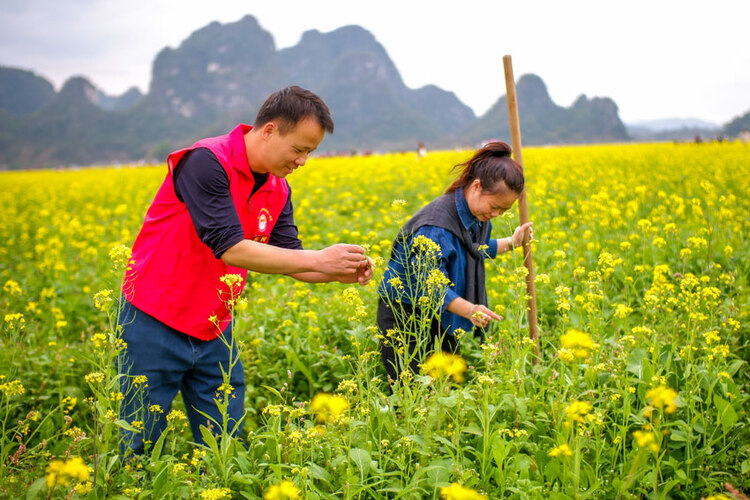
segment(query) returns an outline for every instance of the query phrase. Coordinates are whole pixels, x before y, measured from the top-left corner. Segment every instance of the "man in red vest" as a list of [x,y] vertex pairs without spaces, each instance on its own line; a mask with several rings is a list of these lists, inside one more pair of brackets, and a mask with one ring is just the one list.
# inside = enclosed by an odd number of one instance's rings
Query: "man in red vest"
[[[168,174],[150,207],[133,247],[133,261],[123,284],[124,306],[119,322],[127,347],[121,361],[122,419],[144,425],[142,432],[124,432],[123,447],[140,454],[144,452],[144,441],[155,442],[166,427],[166,416],[178,391],[182,392],[195,442],[202,443],[200,425],[213,426],[223,421],[214,399],[229,364],[232,341],[231,312],[225,301],[243,289],[247,271],[288,275],[305,282],[338,282],[366,284],[372,277],[371,262],[360,245],[338,244],[319,250],[303,250],[294,222],[290,188],[285,177],[302,165],[334,126],[327,106],[317,95],[294,85],[273,93],[263,104],[252,127],[240,124],[227,135],[200,140],[190,147],[168,155]],[[231,369],[232,398],[228,407],[229,427],[238,436],[241,432],[245,386],[243,366],[239,360]],[[238,285],[220,278],[231,274],[241,276]],[[235,346],[232,360],[238,357]]]

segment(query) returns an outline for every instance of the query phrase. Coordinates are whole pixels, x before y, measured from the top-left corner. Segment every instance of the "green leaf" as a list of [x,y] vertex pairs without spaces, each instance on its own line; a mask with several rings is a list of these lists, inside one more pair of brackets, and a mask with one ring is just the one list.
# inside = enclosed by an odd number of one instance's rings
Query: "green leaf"
[[687,440],[687,433],[683,431],[679,430],[673,430],[669,435],[671,440],[673,441],[682,442],[686,442]]
[[439,397],[438,400],[443,406],[450,408],[452,408],[456,406],[458,401],[458,394],[454,392],[449,396],[445,397]]
[[715,393],[713,399],[718,411],[719,420],[722,426],[724,433],[728,432],[738,420],[738,416],[731,403],[717,395]]
[[160,436],[156,443],[153,445],[151,453],[151,459],[153,462],[157,462],[162,452],[165,440],[168,433],[164,431]]
[[330,473],[326,469],[315,463],[308,462],[307,466],[311,474],[312,478],[323,481],[330,484],[331,477]]
[[46,489],[46,477],[41,477],[32,483],[32,484],[27,491],[26,495],[26,499],[29,500],[35,499],[39,493]]
[[483,432],[478,426],[474,425],[468,425],[462,429],[462,433],[466,434],[470,434],[474,435],[481,436],[484,434]]
[[313,376],[311,372],[307,366],[303,363],[301,361],[293,349],[288,348],[284,350],[288,362],[291,362],[306,378],[308,380],[309,386],[312,389],[315,385]]
[[368,451],[360,448],[352,448],[349,453],[350,459],[356,463],[360,470],[362,478],[367,477],[370,469],[371,457]]
[[439,483],[448,483],[450,480],[451,473],[453,469],[453,462],[450,460],[442,459],[438,459],[431,462],[427,467],[421,468],[419,472],[427,476],[431,481],[432,485],[435,485]]
[[211,449],[215,456],[219,456],[220,454],[218,444],[216,439],[212,432],[208,428],[204,426],[200,426],[200,430],[204,443]]
[[515,402],[516,408],[521,419],[525,419],[527,414],[527,405],[526,398],[515,398]]
[[510,451],[511,451],[511,447],[505,440],[499,437],[493,441],[492,448],[492,452],[493,456],[496,466],[500,469],[504,469],[504,463]]
[[120,419],[114,422],[119,427],[125,430],[130,432],[139,433],[140,431],[134,427],[129,423],[122,419]]
[[155,493],[159,493],[165,485],[169,477],[169,470],[170,464],[164,461],[162,468],[157,474],[153,481],[152,486]]

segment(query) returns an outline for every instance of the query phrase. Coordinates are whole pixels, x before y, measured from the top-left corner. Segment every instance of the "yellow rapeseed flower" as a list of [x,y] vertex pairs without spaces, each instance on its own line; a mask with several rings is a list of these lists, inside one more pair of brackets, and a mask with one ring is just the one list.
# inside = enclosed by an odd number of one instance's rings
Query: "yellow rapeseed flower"
[[282,482],[276,485],[272,485],[263,495],[264,500],[296,500],[301,498],[299,490],[292,481],[284,480]]
[[166,418],[167,422],[183,421],[187,418],[184,412],[180,410],[174,409],[173,408],[168,414]]
[[576,401],[571,404],[565,409],[566,416],[572,420],[579,423],[584,423],[586,420],[586,416],[593,410],[593,406],[586,402],[580,401]]
[[200,493],[201,500],[219,500],[231,497],[231,490],[228,488],[211,488],[205,490]]
[[[13,396],[17,396],[25,393],[25,389],[23,385],[20,380],[11,380],[13,381],[5,382],[0,384],[0,392],[9,397]],[[4,378],[0,378],[1,382]]]
[[677,405],[675,404],[675,400],[679,394],[674,390],[662,385],[647,391],[646,398],[653,407],[660,409],[664,408],[667,413],[675,413],[677,410]]
[[730,497],[722,493],[716,493],[718,494],[711,495],[705,498],[705,500],[732,500],[732,497]]
[[113,301],[112,290],[104,289],[97,292],[94,296],[94,304],[96,308],[103,311],[106,310]]
[[18,282],[14,280],[7,280],[3,287],[3,290],[10,295],[22,295],[22,290]]
[[115,269],[125,269],[128,265],[134,263],[131,259],[132,253],[131,249],[124,245],[120,244],[111,248],[109,252],[109,256],[112,262]]
[[633,436],[635,440],[637,445],[642,448],[648,448],[654,452],[658,452],[659,448],[658,444],[655,442],[655,438],[653,432],[649,431],[643,431],[639,430],[633,432]]
[[548,452],[548,456],[553,457],[570,456],[574,455],[570,447],[567,443],[562,444],[553,448]]
[[440,269],[432,269],[429,273],[426,280],[426,285],[428,290],[432,293],[441,293],[447,287],[451,285],[451,282]]
[[82,483],[77,484],[74,488],[76,494],[83,496],[90,492],[93,488],[93,484],[91,481],[87,481]]
[[467,368],[466,363],[462,357],[455,354],[444,352],[436,352],[428,358],[422,367],[422,371],[434,379],[438,379],[444,377],[449,377],[456,382],[462,382],[464,379],[464,374]]
[[439,245],[433,240],[423,235],[417,235],[414,239],[412,243],[412,251],[418,254],[424,254],[429,257],[437,257],[441,255],[441,249]]
[[571,329],[560,337],[561,345],[572,353],[576,358],[583,359],[587,358],[594,347],[594,342],[588,333],[575,329]]
[[353,393],[357,391],[358,387],[357,382],[351,378],[346,380],[342,380],[339,384],[337,390],[342,393]]
[[614,316],[621,319],[625,318],[633,312],[632,308],[624,304],[616,304],[615,309]]
[[462,486],[460,484],[454,482],[450,486],[441,488],[440,494],[442,500],[486,500],[488,497],[480,493],[473,489]]
[[331,423],[335,422],[349,407],[348,401],[344,398],[340,396],[323,393],[319,393],[312,399],[310,406],[311,411],[315,414],[316,422],[320,424]]
[[21,330],[25,328],[25,319],[23,313],[7,313],[4,318],[5,321],[8,325],[9,329],[13,330],[16,329]]
[[56,460],[50,463],[46,470],[46,483],[48,488],[52,488],[57,485],[69,485],[71,480],[76,480],[80,482],[88,481],[90,476],[89,468],[80,457],[74,457],[67,460]]
[[86,382],[93,385],[95,384],[99,384],[103,382],[105,378],[104,374],[100,372],[92,372],[84,376],[85,382]]

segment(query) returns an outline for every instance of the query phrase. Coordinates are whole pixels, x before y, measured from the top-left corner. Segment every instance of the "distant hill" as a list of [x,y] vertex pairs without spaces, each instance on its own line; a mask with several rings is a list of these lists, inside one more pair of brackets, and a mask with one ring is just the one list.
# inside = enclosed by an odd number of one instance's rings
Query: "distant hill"
[[[143,159],[162,161],[169,151],[188,145],[200,137],[224,133],[239,122],[252,122],[259,106],[270,92],[295,83],[315,91],[329,104],[336,124],[335,134],[327,136],[319,150],[328,151],[414,149],[420,140],[431,148],[473,145],[490,138],[509,139],[506,101],[504,96],[480,119],[452,93],[431,85],[416,89],[408,89],[384,48],[371,33],[358,26],[346,26],[330,32],[307,31],[296,46],[278,50],[270,33],[262,29],[254,17],[248,16],[228,25],[215,22],[195,31],[176,48],[163,48],[153,62],[151,86],[143,96],[135,87],[121,96],[108,96],[84,77],[71,77],[57,94],[50,83],[29,71],[0,67],[0,168],[25,168],[61,165],[121,162]],[[541,77],[525,74],[517,84],[524,144],[617,141],[629,139],[612,99],[579,97],[569,109],[552,103]]]
[[722,132],[725,136],[732,137],[736,137],[744,130],[750,131],[750,111],[749,111],[743,115],[736,118],[731,121],[722,128]]
[[694,129],[717,130],[722,127],[717,124],[703,120],[694,118],[668,118],[670,119],[646,120],[626,124],[628,129],[643,129],[658,132],[671,130],[688,129]]
[[704,120],[692,118],[671,118],[665,119],[634,122],[625,125],[629,133],[636,141],[693,141],[700,137],[701,140],[714,138],[720,135],[721,126]]
[[[580,96],[570,108],[560,107],[553,102],[542,79],[536,75],[529,74],[521,76],[516,85],[519,113],[524,145],[543,144],[584,143],[626,141],[630,139],[624,126],[619,117],[616,104],[609,98],[588,98],[584,95]],[[461,136],[464,142],[473,144],[484,139],[501,138],[508,140],[510,136],[506,95],[502,96],[490,110],[471,125]]]
[[30,113],[45,105],[55,94],[54,88],[50,82],[30,71],[14,68],[0,66],[0,109],[21,115]]

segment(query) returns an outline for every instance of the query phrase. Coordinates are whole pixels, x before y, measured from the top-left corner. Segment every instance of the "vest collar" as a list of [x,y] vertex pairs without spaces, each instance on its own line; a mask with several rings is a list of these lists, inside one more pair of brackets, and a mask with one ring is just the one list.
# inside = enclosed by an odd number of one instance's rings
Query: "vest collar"
[[252,129],[252,126],[240,123],[230,132],[229,137],[231,152],[231,162],[233,166],[246,175],[252,178],[252,172],[248,163],[247,154],[244,138],[245,134]]

